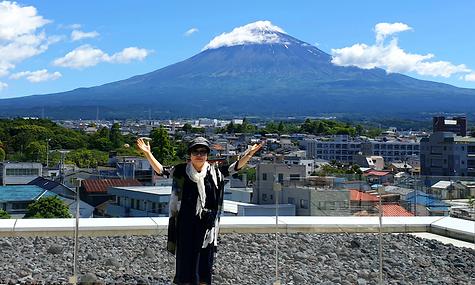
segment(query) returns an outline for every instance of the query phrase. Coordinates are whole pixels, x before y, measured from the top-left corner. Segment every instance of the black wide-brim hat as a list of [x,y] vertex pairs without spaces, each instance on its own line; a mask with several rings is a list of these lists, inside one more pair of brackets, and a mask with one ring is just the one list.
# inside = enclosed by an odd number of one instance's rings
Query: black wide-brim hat
[[188,152],[191,152],[191,150],[200,146],[207,148],[208,152],[210,152],[210,143],[206,138],[202,137],[197,137],[195,138],[189,142],[188,147]]

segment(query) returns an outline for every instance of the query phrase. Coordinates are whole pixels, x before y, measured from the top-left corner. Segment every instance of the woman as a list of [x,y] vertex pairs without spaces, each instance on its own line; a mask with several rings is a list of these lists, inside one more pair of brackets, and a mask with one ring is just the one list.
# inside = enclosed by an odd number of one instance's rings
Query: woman
[[[170,210],[167,249],[176,256],[176,269],[174,282],[178,284],[211,284],[213,259],[216,248],[220,213],[223,202],[224,188],[224,177],[229,175],[241,169],[258,150],[262,147],[263,143],[254,145],[244,153],[240,159],[228,167],[219,167],[215,164],[209,164],[207,160],[210,150],[210,142],[202,137],[197,137],[188,144],[188,154],[191,160],[187,163],[179,164],[174,167],[172,176],[173,180],[172,191],[169,204]],[[150,145],[139,138],[136,145],[145,155],[157,173],[162,173],[164,167],[151,155]]]

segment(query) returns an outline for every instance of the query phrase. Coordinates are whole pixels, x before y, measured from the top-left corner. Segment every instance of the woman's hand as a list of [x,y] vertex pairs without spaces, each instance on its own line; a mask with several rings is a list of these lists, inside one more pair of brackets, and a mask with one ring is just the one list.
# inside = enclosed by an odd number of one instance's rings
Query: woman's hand
[[260,142],[262,143],[252,145],[250,149],[247,154],[247,155],[251,156],[251,157],[265,145],[265,141]]
[[148,141],[144,141],[144,139],[140,138],[138,138],[136,144],[140,151],[141,151],[145,154],[149,154],[151,153],[151,149],[150,145]]
[[238,170],[245,166],[247,163],[258,150],[260,150],[265,143],[265,141],[261,142],[262,143],[252,145],[245,153],[237,163],[237,168]]

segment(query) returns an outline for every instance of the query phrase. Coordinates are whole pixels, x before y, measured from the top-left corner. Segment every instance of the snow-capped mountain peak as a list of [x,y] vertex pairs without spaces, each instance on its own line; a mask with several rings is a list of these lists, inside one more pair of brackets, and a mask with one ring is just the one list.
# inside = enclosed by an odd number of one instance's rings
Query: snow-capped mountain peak
[[281,36],[287,33],[281,28],[272,24],[270,21],[257,21],[246,25],[235,28],[230,33],[224,33],[212,39],[202,50],[210,49],[214,49],[226,46],[230,46],[250,44],[273,44],[280,43],[285,44],[288,42]]

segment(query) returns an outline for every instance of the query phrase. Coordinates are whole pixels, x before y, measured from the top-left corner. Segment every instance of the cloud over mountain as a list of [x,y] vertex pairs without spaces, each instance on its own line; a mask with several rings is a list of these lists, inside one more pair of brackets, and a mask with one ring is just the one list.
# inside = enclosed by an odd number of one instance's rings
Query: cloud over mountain
[[274,25],[269,21],[258,21],[246,25],[235,28],[231,32],[227,33],[223,33],[210,41],[204,48],[204,50],[209,49],[215,49],[220,47],[229,46],[241,45],[246,44],[264,44],[281,43],[281,39],[275,32],[285,34],[285,31],[279,27]]

